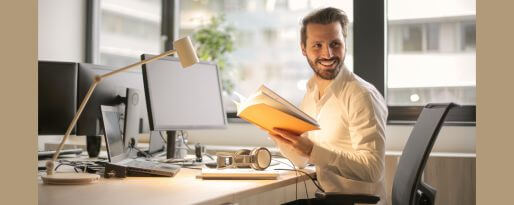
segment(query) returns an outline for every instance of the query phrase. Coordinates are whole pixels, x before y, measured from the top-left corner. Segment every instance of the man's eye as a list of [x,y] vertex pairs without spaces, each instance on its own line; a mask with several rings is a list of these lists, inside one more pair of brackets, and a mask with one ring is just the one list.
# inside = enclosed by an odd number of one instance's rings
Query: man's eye
[[331,45],[331,47],[337,47],[341,46],[341,43],[337,42],[333,42]]
[[314,43],[313,48],[321,48],[321,44],[315,44]]

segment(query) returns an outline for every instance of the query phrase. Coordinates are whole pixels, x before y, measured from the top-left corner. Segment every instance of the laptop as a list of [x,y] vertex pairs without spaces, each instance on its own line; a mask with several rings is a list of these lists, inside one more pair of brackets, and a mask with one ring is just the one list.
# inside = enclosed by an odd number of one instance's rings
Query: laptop
[[180,166],[176,165],[149,161],[143,158],[129,158],[130,151],[125,145],[124,146],[120,123],[120,114],[117,107],[101,105],[101,119],[103,126],[108,158],[110,163],[126,167],[128,175],[135,176],[163,176],[172,177],[179,172]]

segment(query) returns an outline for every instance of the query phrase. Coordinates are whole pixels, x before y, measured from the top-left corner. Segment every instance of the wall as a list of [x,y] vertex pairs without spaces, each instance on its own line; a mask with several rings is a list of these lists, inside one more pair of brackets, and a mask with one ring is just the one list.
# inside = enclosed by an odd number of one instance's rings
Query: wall
[[[86,36],[85,32],[86,18],[86,0],[38,0],[38,60],[46,60],[80,62],[84,62],[85,58],[85,40]],[[43,151],[45,142],[59,142],[62,136],[40,136],[38,139],[38,149]]]
[[50,60],[67,61],[84,62],[85,58],[85,41],[86,9],[86,0],[38,0],[38,60]]

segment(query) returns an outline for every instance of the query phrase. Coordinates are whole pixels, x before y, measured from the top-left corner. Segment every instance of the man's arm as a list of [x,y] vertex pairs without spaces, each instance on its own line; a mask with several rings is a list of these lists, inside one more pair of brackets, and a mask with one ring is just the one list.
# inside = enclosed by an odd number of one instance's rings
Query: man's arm
[[273,136],[274,140],[281,143],[285,147],[280,150],[293,150],[292,155],[308,158],[309,162],[321,167],[336,167],[343,177],[355,180],[374,182],[381,179],[384,166],[385,144],[385,125],[387,114],[387,108],[382,97],[368,94],[363,94],[350,103],[349,121],[349,125],[351,140],[354,150],[329,149],[323,146],[313,143],[306,137],[298,136],[285,130],[275,130],[281,136]]
[[319,166],[332,166],[337,167],[342,176],[352,179],[373,182],[379,181],[382,177],[385,164],[384,160],[385,150],[385,129],[387,114],[387,107],[382,97],[371,93],[364,93],[352,99],[349,104],[348,120],[349,124],[350,134],[353,150],[330,149],[318,145],[314,145],[308,161]]

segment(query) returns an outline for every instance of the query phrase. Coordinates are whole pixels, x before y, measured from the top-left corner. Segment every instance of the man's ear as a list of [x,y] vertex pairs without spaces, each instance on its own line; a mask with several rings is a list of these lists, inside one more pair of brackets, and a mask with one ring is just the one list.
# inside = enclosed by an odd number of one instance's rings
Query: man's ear
[[306,56],[307,56],[306,51],[305,44],[303,43],[301,43],[301,50],[303,55]]

